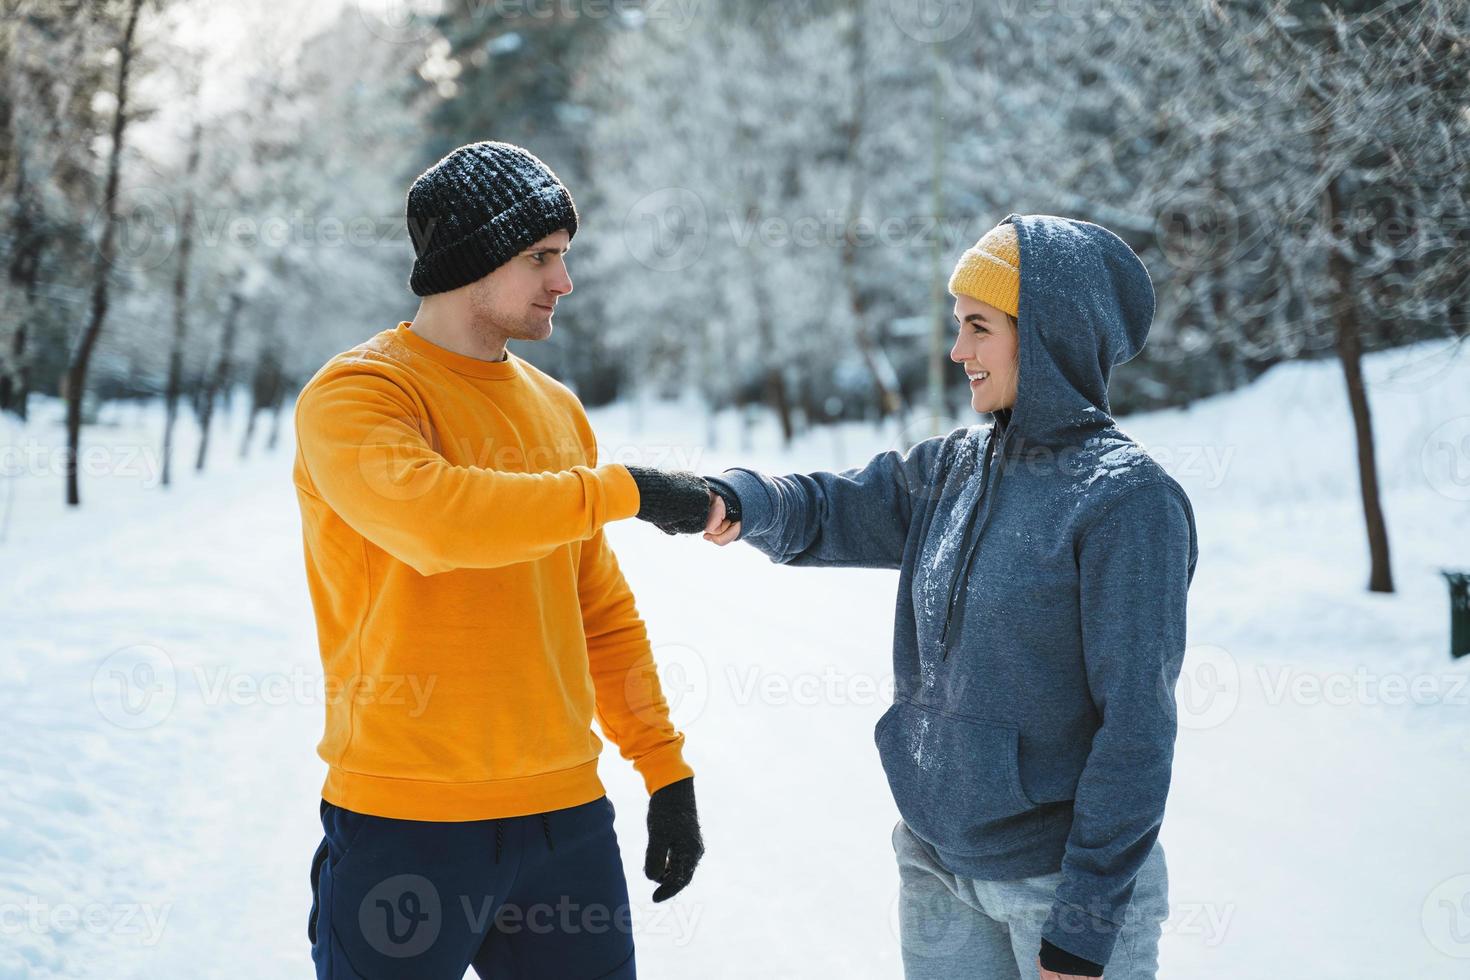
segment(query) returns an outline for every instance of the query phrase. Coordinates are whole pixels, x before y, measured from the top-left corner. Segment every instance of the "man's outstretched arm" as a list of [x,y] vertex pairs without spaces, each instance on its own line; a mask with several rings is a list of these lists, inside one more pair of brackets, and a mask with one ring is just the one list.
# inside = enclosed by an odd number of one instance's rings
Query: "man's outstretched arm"
[[617,464],[540,473],[511,472],[450,463],[434,446],[435,437],[410,395],[388,377],[369,371],[354,371],[319,380],[303,394],[296,407],[297,438],[307,474],[302,491],[316,495],[365,539],[426,576],[458,568],[491,568],[537,559],[568,543],[587,540],[606,523],[635,516],[640,506],[638,486],[625,466]]

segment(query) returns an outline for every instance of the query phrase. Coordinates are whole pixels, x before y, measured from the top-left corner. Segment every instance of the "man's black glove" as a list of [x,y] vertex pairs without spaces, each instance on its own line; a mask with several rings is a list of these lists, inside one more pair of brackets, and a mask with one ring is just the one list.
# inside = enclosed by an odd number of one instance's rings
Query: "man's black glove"
[[692,776],[658,789],[650,798],[647,820],[648,830],[648,846],[644,868],[646,877],[659,884],[652,897],[655,902],[661,902],[675,895],[689,883],[704,851],[697,815]]
[[708,520],[710,505],[710,489],[702,478],[690,472],[661,470],[656,468],[628,466],[628,470],[637,484],[640,495],[640,508],[636,515],[638,519],[650,522],[669,535],[702,533]]

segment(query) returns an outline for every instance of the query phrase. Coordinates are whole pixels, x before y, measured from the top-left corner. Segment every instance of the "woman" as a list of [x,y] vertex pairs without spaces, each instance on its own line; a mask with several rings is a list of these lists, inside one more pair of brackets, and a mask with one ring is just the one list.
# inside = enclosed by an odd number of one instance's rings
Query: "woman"
[[1186,596],[1198,556],[1192,509],[1181,487],[1112,422],[1106,393],[1110,370],[1142,349],[1152,320],[1155,298],[1147,270],[1124,242],[1096,224],[1051,216],[1011,214],[962,255],[949,283],[958,333],[950,355],[970,376],[971,406],[993,420],[875,457],[860,469],[773,477],[736,468],[708,481],[718,494],[704,536],[720,545],[742,538],[782,565],[895,567],[900,573],[894,637],[895,701],[876,726],[875,739],[900,815],[892,837],[899,865],[903,959],[907,978],[1103,976],[1116,980],[1154,978],[1162,922],[1168,913],[1165,856],[1157,839],[1168,791],[1176,726],[1173,693],[1184,653]]

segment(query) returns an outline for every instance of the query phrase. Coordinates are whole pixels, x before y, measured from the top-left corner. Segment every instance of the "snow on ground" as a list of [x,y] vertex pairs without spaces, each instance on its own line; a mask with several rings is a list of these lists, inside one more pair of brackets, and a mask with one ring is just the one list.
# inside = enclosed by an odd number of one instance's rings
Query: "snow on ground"
[[[1452,978],[1470,974],[1470,779],[1470,662],[1449,660],[1444,566],[1470,566],[1470,357],[1432,343],[1370,357],[1368,367],[1398,594],[1366,593],[1366,552],[1343,383],[1334,362],[1281,365],[1246,389],[1194,405],[1121,421],[1185,485],[1196,507],[1202,553],[1193,587],[1174,784],[1163,833],[1174,909],[1163,940],[1161,977],[1263,980],[1305,971],[1346,978]],[[60,406],[38,398],[30,425],[1,430],[0,523],[0,714],[10,722],[0,755],[0,977],[275,977],[311,975],[305,930],[322,765],[315,755],[323,702],[292,487],[289,424],[277,451],[238,459],[238,417],[228,416],[204,476],[192,473],[193,420],[183,418],[175,487],[157,487],[158,408],[110,405],[85,434],[83,509],[62,507]],[[896,818],[870,735],[887,699],[895,572],[777,568],[744,544],[722,549],[626,521],[608,530],[652,633],[664,680],[696,768],[708,851],[693,885],[674,902],[654,906],[641,872],[645,796],[635,775],[609,745],[601,772],[616,806],[644,977],[900,977],[890,831]],[[628,403],[592,412],[605,459],[714,471],[736,463],[775,472],[857,466],[877,451],[918,441],[926,427],[845,426],[811,433],[784,451],[769,418],[745,434],[733,413],[712,422],[689,405]]]

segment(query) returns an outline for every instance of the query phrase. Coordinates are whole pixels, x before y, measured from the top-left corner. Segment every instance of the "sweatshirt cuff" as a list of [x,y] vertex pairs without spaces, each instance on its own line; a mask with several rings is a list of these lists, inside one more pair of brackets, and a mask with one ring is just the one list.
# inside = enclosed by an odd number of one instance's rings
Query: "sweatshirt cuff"
[[1066,975],[1075,975],[1095,977],[1102,977],[1104,973],[1104,966],[1061,949],[1043,937],[1041,944],[1039,958],[1043,969]]
[[647,792],[651,795],[665,786],[694,775],[692,768],[682,758],[683,735],[679,734],[675,739],[634,761],[634,768],[643,778]]
[[631,518],[636,516],[640,508],[641,501],[637,484],[625,465],[619,464],[607,464],[597,468],[605,494],[605,523]]

